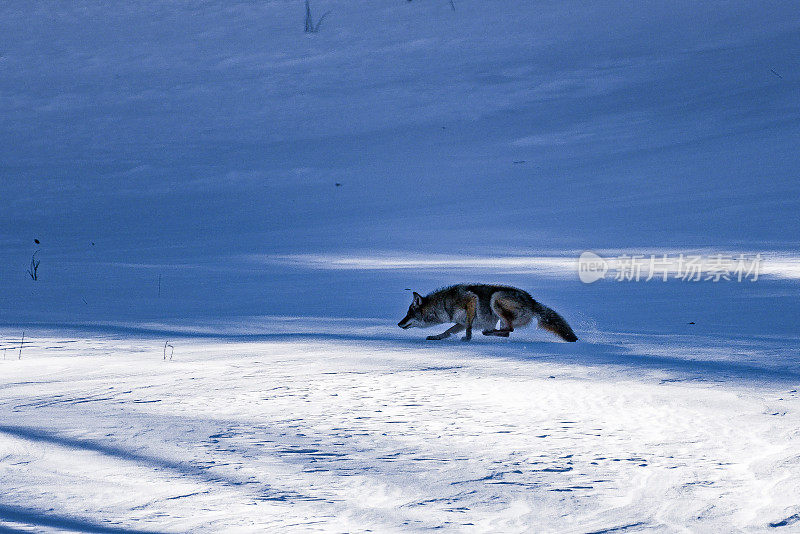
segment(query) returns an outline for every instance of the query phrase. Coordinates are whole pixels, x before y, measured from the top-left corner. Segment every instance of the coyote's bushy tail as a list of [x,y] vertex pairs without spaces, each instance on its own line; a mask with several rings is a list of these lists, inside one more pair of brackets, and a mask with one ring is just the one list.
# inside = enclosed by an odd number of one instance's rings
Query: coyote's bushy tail
[[578,339],[574,332],[565,319],[552,309],[537,302],[535,302],[534,311],[538,319],[538,326],[555,334],[568,342],[574,342]]

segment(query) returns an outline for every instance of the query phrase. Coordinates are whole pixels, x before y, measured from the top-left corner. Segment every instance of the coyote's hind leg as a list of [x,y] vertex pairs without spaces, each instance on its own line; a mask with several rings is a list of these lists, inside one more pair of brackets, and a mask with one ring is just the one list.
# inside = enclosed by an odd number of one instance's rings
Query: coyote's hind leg
[[488,336],[509,337],[509,334],[514,331],[513,325],[517,315],[517,307],[514,302],[509,299],[504,299],[500,296],[494,296],[491,301],[490,305],[494,313],[500,318],[501,328],[497,329],[489,329],[482,331],[483,334]]
[[428,336],[426,339],[429,340],[441,340],[446,338],[452,335],[460,332],[465,329],[465,326],[460,324],[456,324],[441,334]]

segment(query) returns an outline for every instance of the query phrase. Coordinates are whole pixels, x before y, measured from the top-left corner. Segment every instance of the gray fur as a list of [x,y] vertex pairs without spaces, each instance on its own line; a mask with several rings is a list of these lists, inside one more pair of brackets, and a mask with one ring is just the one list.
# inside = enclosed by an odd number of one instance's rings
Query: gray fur
[[428,336],[429,341],[444,339],[462,330],[466,330],[465,341],[471,339],[472,328],[480,328],[484,335],[506,337],[518,327],[524,326],[536,319],[539,326],[550,331],[568,341],[576,341],[577,338],[571,328],[558,313],[533,299],[526,291],[508,286],[480,284],[459,284],[440,289],[424,297],[415,292],[413,301],[405,318],[397,324],[402,328],[418,327],[424,328],[447,323],[456,324],[440,335]]

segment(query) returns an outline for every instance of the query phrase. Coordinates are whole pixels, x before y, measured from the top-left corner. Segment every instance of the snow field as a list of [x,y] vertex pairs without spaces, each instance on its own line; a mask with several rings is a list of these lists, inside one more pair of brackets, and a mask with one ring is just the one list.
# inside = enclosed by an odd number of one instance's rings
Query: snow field
[[[29,527],[52,515],[117,528],[176,532],[191,531],[410,531],[433,529],[482,532],[591,532],[617,528],[628,531],[763,531],[798,512],[798,394],[784,380],[708,380],[671,370],[626,368],[622,356],[616,364],[589,366],[549,358],[567,345],[532,341],[510,344],[426,344],[391,340],[360,343],[323,337],[286,336],[250,341],[187,337],[173,340],[175,359],[163,361],[163,341],[144,336],[97,334],[79,339],[46,338],[43,331],[23,350],[23,358],[2,361],[0,452],[5,507],[28,512]],[[598,351],[597,344],[583,342],[575,351]],[[0,521],[13,515],[0,507]]]

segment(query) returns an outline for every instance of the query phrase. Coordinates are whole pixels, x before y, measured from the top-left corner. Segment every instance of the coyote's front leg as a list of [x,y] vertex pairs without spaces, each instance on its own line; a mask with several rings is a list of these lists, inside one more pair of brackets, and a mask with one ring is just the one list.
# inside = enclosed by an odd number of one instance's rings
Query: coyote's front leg
[[456,324],[444,332],[438,335],[432,335],[425,338],[428,340],[441,340],[447,338],[453,334],[459,333],[461,331],[466,327],[460,324]]
[[462,341],[470,341],[472,338],[472,325],[476,315],[477,301],[477,295],[470,292],[468,295],[468,299],[466,303],[466,322],[465,326],[466,330],[465,336],[462,337]]

